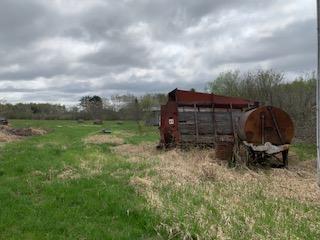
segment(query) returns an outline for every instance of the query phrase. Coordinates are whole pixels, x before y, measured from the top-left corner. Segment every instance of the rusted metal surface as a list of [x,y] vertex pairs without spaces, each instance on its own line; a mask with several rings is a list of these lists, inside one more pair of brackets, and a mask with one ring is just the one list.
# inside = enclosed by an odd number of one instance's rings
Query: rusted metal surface
[[259,106],[258,102],[240,98],[228,97],[205,93],[186,91],[176,89],[168,94],[168,100],[167,104],[161,107],[161,119],[160,124],[161,144],[165,146],[172,146],[187,143],[191,143],[199,145],[214,145],[216,136],[221,135],[234,135],[234,129],[233,118],[235,119],[240,116],[242,109]]
[[231,142],[217,142],[215,147],[216,157],[217,159],[226,160],[230,161],[232,158],[233,154],[233,150],[234,144]]
[[282,163],[278,166],[284,167],[288,167],[288,155],[289,147],[294,135],[294,125],[289,115],[281,109],[269,106],[262,107],[259,107],[246,112],[240,117],[238,125],[238,135],[242,142],[246,147],[251,160],[259,163],[264,161],[269,158],[274,158],[280,160],[277,155],[280,153],[282,154]]
[[293,123],[289,115],[281,109],[275,107],[267,106],[260,107],[258,102],[240,98],[220,96],[212,94],[184,91],[176,89],[168,94],[168,100],[167,104],[161,107],[161,116],[160,131],[161,137],[160,146],[170,147],[182,145],[214,146],[216,149],[216,157],[233,162],[242,159],[244,154],[244,162],[248,163],[250,159],[256,162],[262,162],[267,158],[271,157],[276,158],[278,153],[282,153],[283,162],[283,166],[288,166],[288,153],[289,147],[294,135],[294,128]]
[[177,105],[173,102],[169,102],[165,105],[161,105],[161,116],[160,127],[161,143],[162,143],[167,147],[174,145],[176,145],[180,140],[180,135],[178,131],[178,112]]
[[180,105],[192,105],[196,104],[199,106],[211,106],[214,104],[215,108],[229,108],[230,104],[232,104],[233,108],[238,109],[247,108],[245,107],[252,106],[257,106],[260,104],[256,101],[253,101],[241,98],[233,97],[229,97],[212,94],[206,93],[194,92],[175,89],[176,90],[174,90],[168,94],[169,100],[171,102],[175,102]]
[[253,144],[262,145],[266,142],[270,142],[271,144],[276,145],[290,144],[293,138],[294,134],[294,128],[293,123],[289,115],[284,111],[275,107],[266,106],[262,107],[256,108],[246,112],[240,117],[238,129],[238,134],[241,140],[246,141]]

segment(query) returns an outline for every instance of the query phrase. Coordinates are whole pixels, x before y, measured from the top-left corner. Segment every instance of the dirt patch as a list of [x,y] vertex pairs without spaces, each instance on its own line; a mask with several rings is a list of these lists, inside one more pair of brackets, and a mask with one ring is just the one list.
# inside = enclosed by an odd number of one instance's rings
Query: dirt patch
[[124,140],[121,138],[111,135],[91,135],[93,136],[89,136],[84,139],[84,142],[88,144],[102,144],[106,143],[108,144],[119,145],[124,144]]
[[23,138],[23,137],[34,136],[44,135],[47,134],[47,131],[43,129],[33,128],[13,128],[9,126],[1,126],[0,129],[0,142],[10,142],[19,140]]

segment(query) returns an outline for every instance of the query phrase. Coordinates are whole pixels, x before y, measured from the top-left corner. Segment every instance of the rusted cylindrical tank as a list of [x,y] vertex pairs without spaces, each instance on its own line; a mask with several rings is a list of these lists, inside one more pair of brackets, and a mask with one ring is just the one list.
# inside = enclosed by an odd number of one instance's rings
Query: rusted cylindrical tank
[[267,106],[257,108],[253,109],[246,112],[241,116],[239,120],[238,131],[238,135],[241,140],[258,145],[268,142],[272,143],[273,145],[277,145],[290,144],[294,136],[294,127],[293,122],[290,117],[286,112],[281,109],[275,107]]

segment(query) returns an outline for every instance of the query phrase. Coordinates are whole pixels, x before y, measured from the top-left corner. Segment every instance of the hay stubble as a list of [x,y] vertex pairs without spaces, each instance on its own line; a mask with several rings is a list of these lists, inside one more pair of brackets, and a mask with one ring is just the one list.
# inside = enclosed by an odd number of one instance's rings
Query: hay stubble
[[[175,149],[168,151],[156,151],[153,145],[144,144],[137,146],[127,144],[114,147],[115,152],[126,157],[131,162],[151,165],[152,171],[138,172],[132,177],[130,184],[134,186],[138,193],[143,195],[147,200],[151,208],[155,209],[169,221],[158,226],[160,230],[164,230],[172,235],[176,235],[180,238],[187,237],[197,228],[201,234],[196,238],[205,239],[214,236],[220,239],[227,239],[233,236],[234,226],[241,218],[244,222],[244,226],[254,239],[262,237],[253,230],[261,219],[266,218],[266,213],[260,210],[264,201],[271,202],[280,202],[294,201],[300,204],[318,205],[320,201],[320,193],[315,183],[314,169],[307,162],[308,168],[293,166],[288,169],[251,170],[246,168],[242,169],[227,168],[227,163],[216,160],[214,150],[199,150],[183,151]],[[306,216],[303,210],[294,208],[287,214],[287,207],[281,207],[277,212],[278,221],[285,221],[288,214],[293,218]],[[284,238],[288,236],[286,232],[282,232],[281,226],[278,226],[278,238]],[[274,236],[271,230],[262,226],[264,236]]]

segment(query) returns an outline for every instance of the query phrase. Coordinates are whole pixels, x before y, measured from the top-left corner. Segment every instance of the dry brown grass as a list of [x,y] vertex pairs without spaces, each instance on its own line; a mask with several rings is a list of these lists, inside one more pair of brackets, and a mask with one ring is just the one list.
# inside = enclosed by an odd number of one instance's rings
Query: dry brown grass
[[106,164],[107,159],[104,154],[98,154],[90,154],[83,158],[79,159],[80,164],[77,166],[65,165],[61,170],[55,169],[51,169],[47,172],[37,171],[32,172],[31,175],[36,176],[41,176],[49,183],[54,180],[58,179],[64,181],[77,179],[84,178],[91,178],[99,175],[103,173],[103,168]]
[[[160,224],[157,229],[166,231],[171,238],[191,239],[192,226],[197,225],[202,232],[201,236],[192,236],[196,239],[206,239],[215,235],[220,239],[229,239],[227,232],[232,230],[236,219],[235,214],[242,216],[249,231],[253,232],[253,236],[259,240],[260,235],[255,235],[253,229],[256,221],[257,213],[262,214],[259,205],[255,205],[253,197],[261,191],[271,202],[278,200],[284,201],[293,200],[303,204],[320,205],[320,192],[315,183],[315,162],[294,163],[287,169],[252,170],[245,168],[240,169],[228,168],[227,162],[216,160],[214,150],[199,150],[183,151],[176,149],[168,151],[157,151],[153,145],[144,144],[139,146],[129,145],[116,146],[112,149],[117,153],[125,156],[129,161],[142,164],[149,163],[152,167],[152,174],[147,171],[139,172],[131,179],[130,184],[134,186],[138,193],[144,196],[152,208],[157,210],[159,214],[168,219],[177,219],[173,222]],[[295,209],[293,215],[299,218],[311,218],[315,216],[306,216],[303,210]],[[219,223],[215,224],[216,218],[211,211],[212,207],[220,213]],[[279,221],[283,221],[287,218],[284,207],[283,212],[279,212]],[[202,204],[192,204],[192,199],[200,196]],[[286,233],[278,229],[279,238],[287,238]],[[271,237],[275,235],[271,232],[267,233]],[[183,220],[178,216],[184,215]]]
[[159,153],[154,146],[154,144],[149,144],[151,143],[147,144],[136,145],[126,144],[113,147],[113,151],[118,154],[127,157],[129,157],[130,160],[135,159],[134,161],[141,161],[145,159],[146,158],[153,156],[157,156]]
[[51,170],[47,173],[43,173],[39,171],[34,172],[33,175],[43,175],[47,176],[47,180],[52,180],[56,178],[60,180],[71,180],[83,178],[90,178],[101,174],[104,164],[99,161],[89,161],[81,160],[80,163],[79,167],[77,168],[67,165],[61,170],[60,171],[56,170]]
[[141,158],[148,157],[155,155],[158,155],[159,153],[152,143],[147,144],[135,145],[130,144],[126,144],[119,146],[113,147],[113,150],[117,153],[124,156],[133,156]]
[[138,192],[143,195],[145,195],[150,205],[159,209],[161,209],[163,208],[163,204],[160,196],[158,192],[153,190],[154,184],[154,182],[149,178],[134,177],[130,180],[130,184],[135,187]]
[[48,133],[48,131],[43,129],[35,128],[30,128],[32,136],[33,135],[44,135]]
[[70,166],[65,166],[63,170],[59,173],[57,174],[57,178],[63,180],[75,179],[79,179],[81,176],[77,170],[77,169],[74,168]]
[[34,128],[13,128],[9,126],[1,126],[0,129],[0,142],[10,142],[19,140],[23,138],[23,137],[32,136],[44,135],[47,134],[47,131],[42,129]]
[[22,138],[19,136],[13,135],[5,133],[1,131],[0,132],[0,142],[10,142],[19,140]]
[[119,145],[124,144],[124,140],[123,139],[113,135],[91,135],[93,136],[89,136],[84,139],[84,142],[88,144],[104,144],[104,143],[108,144]]
[[80,168],[84,174],[85,176],[90,177],[96,176],[101,174],[104,166],[104,161],[103,157],[97,157],[93,158],[95,160],[86,160],[82,159],[80,163]]
[[289,169],[278,169],[260,170],[240,169],[228,168],[226,162],[215,159],[215,155],[213,150],[199,150],[183,151],[175,149],[168,151],[157,151],[153,145],[145,144],[137,146],[127,144],[127,145],[118,146],[113,149],[118,153],[129,157],[129,161],[139,162],[148,161],[152,158],[158,160],[153,168],[157,173],[155,181],[161,180],[161,184],[172,184],[176,185],[193,184],[203,184],[203,182],[216,182],[228,184],[247,185],[263,185],[266,192],[274,197],[278,197],[291,198],[299,201],[320,203],[320,192],[316,184],[315,169],[315,165],[314,161],[304,162],[299,165],[290,166]]

